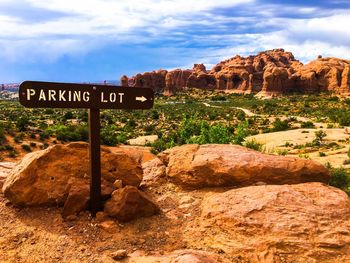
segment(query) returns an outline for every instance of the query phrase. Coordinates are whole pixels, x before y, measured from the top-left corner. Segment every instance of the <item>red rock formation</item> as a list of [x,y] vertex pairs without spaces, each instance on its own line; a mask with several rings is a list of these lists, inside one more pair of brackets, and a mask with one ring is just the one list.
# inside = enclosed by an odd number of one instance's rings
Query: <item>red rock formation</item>
[[285,52],[282,48],[261,52],[254,56],[242,57],[237,55],[216,65],[208,72],[203,64],[195,64],[192,70],[184,70],[178,69],[170,71],[161,70],[137,75],[129,79],[125,75],[121,79],[122,86],[132,86],[149,87],[153,88],[156,92],[170,95],[185,88],[215,89],[243,93],[250,93],[277,94],[291,92],[309,92],[332,91],[338,93],[350,93],[350,61],[334,58],[323,58],[320,55],[316,60],[304,65],[300,61],[296,60],[291,52]]

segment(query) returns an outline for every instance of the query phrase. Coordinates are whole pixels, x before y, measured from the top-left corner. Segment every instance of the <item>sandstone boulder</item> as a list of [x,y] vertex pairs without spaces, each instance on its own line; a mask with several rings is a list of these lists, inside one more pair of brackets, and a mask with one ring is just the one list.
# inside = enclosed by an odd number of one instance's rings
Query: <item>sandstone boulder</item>
[[153,187],[155,187],[161,183],[165,182],[166,178],[166,167],[163,163],[158,157],[154,159],[147,162],[142,165],[143,171],[143,179],[141,185],[141,186],[146,185]]
[[15,163],[9,162],[0,162],[0,192],[2,192],[2,187],[7,177],[11,170],[15,167]]
[[[63,205],[67,198],[70,186],[68,181],[72,178],[85,179],[87,183],[89,179],[88,170],[88,143],[71,143],[66,145],[57,145],[50,147],[45,150],[31,153],[25,156],[22,160],[11,172],[4,183],[3,190],[4,194],[13,204],[18,205],[36,206],[37,205],[52,205],[54,204]],[[101,160],[102,165],[101,170],[103,179],[111,185],[117,180],[122,180],[123,185],[128,185],[139,186],[142,179],[142,166],[131,157],[123,153],[113,152],[106,147],[102,147],[101,152]]]
[[157,205],[144,194],[135,187],[131,186],[127,186],[113,192],[112,198],[108,200],[105,204],[104,210],[107,215],[117,218],[120,221],[128,221],[142,217],[151,216],[158,213],[159,209]]
[[227,260],[218,255],[209,252],[189,249],[185,250],[178,250],[162,255],[150,255],[146,256],[140,255],[135,255],[131,254],[127,261],[127,262],[132,263],[155,263],[153,262],[162,263],[227,263],[231,262]]
[[243,186],[252,185],[261,182],[268,184],[292,184],[315,181],[324,182],[328,182],[330,177],[329,171],[322,165],[310,160],[265,154],[236,145],[211,144],[209,145],[185,145],[173,148],[165,151],[159,155],[160,158],[167,167],[166,172],[167,177],[174,183],[184,187],[197,188],[212,186]]
[[202,213],[197,222],[194,223],[194,230],[190,233],[192,241],[198,239],[203,244],[211,244],[211,248],[220,248],[229,256],[235,256],[240,255],[251,262],[348,262],[350,258],[350,198],[341,190],[319,183],[303,183],[305,184],[252,186],[231,190],[221,193],[215,193],[204,199],[202,203]]

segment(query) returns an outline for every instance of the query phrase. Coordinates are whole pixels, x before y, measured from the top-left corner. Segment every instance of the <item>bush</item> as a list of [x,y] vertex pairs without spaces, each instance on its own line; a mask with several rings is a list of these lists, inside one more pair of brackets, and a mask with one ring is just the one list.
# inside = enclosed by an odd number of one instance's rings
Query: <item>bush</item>
[[348,157],[350,157],[350,149],[349,147],[347,154]]
[[0,123],[0,144],[6,140],[5,133],[5,129],[3,125],[3,124]]
[[343,165],[347,165],[350,164],[350,159],[347,159],[343,161]]
[[339,188],[343,190],[349,195],[350,195],[350,177],[349,173],[345,168],[341,167],[342,168],[330,168],[331,177],[329,183],[329,185]]
[[32,151],[30,146],[27,144],[22,144],[21,146],[23,150],[28,151],[26,152],[31,152]]
[[319,146],[323,143],[323,139],[327,136],[327,133],[322,130],[317,130],[319,131],[315,131],[315,138],[312,143],[313,143],[313,145]]
[[29,126],[30,122],[28,117],[27,116],[23,116],[19,118],[16,123],[16,127],[19,131],[23,132],[21,131],[26,131],[28,126]]
[[281,121],[278,117],[273,123],[273,129],[272,129],[274,132],[287,130],[289,129],[289,125],[288,121],[284,120],[285,121]]
[[319,156],[321,157],[325,157],[326,155],[327,154],[323,152],[319,152]]
[[117,135],[116,133],[116,129],[115,125],[108,125],[101,129],[101,140],[102,144],[110,146],[114,146],[117,145],[118,141]]
[[205,125],[202,126],[198,141],[198,143],[203,144],[226,144],[230,143],[232,135],[232,134],[228,127],[222,124],[218,124],[213,126]]
[[254,139],[250,140],[245,141],[244,146],[251,149],[258,151],[260,151],[260,153],[263,149],[263,144],[258,142]]
[[88,127],[86,126],[79,126],[73,125],[65,126],[61,125],[63,126],[59,126],[56,132],[57,139],[64,142],[75,141],[87,141],[88,139]]
[[313,122],[312,121],[308,121],[306,122],[302,122],[301,124],[301,128],[314,128],[315,126]]
[[241,122],[237,127],[235,135],[233,140],[234,144],[239,144],[241,145],[244,140],[249,134],[248,128],[249,126],[248,121],[244,121],[246,122]]

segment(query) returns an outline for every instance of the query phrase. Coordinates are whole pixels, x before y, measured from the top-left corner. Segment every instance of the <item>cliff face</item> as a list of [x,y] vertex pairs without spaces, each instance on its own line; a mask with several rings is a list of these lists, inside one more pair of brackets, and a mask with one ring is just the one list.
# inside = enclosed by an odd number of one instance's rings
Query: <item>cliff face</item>
[[331,91],[344,94],[350,93],[350,60],[346,60],[335,58],[319,58],[305,65],[295,59],[291,52],[286,52],[281,48],[262,52],[254,56],[245,57],[237,56],[221,62],[208,71],[203,64],[195,64],[192,70],[186,70],[178,69],[170,71],[162,70],[143,73],[130,78],[123,76],[121,82],[123,86],[133,86],[153,88],[156,92],[168,95],[173,94],[185,88],[216,89],[230,92],[247,93],[278,94],[292,92],[310,92]]

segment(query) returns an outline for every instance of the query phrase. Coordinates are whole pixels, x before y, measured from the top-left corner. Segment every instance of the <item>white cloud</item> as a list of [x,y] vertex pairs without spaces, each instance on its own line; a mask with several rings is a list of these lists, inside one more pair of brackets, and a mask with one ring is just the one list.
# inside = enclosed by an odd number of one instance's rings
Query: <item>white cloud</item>
[[[124,42],[129,43],[149,43],[153,41],[162,39],[184,41],[178,45],[185,50],[187,45],[199,44],[197,50],[192,49],[184,54],[192,58],[194,63],[199,62],[214,64],[222,59],[238,54],[246,55],[267,49],[281,47],[293,52],[296,57],[304,61],[313,59],[320,53],[325,56],[347,57],[350,51],[350,32],[347,27],[350,23],[350,16],[343,10],[329,10],[312,7],[307,8],[294,6],[262,5],[253,0],[95,0],[0,0],[0,58],[13,62],[20,60],[52,62],[64,55],[78,55],[87,53],[92,50],[100,48],[110,43]],[[43,11],[58,12],[62,14],[49,19],[37,21],[27,21],[20,15],[8,14],[1,12],[1,5],[7,6],[18,5],[27,8],[29,13],[32,8]],[[226,12],[218,14],[213,11],[218,8],[225,9],[239,4],[246,5],[251,4],[249,12],[245,11],[241,16],[231,16]],[[286,18],[282,15],[294,12],[303,15],[322,14],[323,17],[298,19]],[[198,34],[192,30],[193,26],[208,30],[207,34]],[[283,13],[280,17],[275,17],[279,13]]]
[[0,0],[0,5],[11,6],[21,5],[23,9],[27,8],[29,13],[34,8],[44,11],[59,12],[66,15],[38,22],[33,21],[29,22],[24,20],[21,16],[11,16],[0,12],[0,48],[5,51],[0,54],[1,57],[9,61],[13,61],[24,56],[35,59],[44,55],[51,61],[63,55],[80,50],[83,42],[85,51],[98,45],[103,46],[116,39],[133,41],[137,40],[141,42],[149,40],[136,35],[138,31],[149,33],[151,37],[159,36],[174,28],[188,26],[194,23],[202,23],[206,22],[192,20],[185,16],[190,16],[194,18],[199,14],[214,8],[231,6],[254,1],[252,0],[219,0],[215,1],[207,0],[122,0],[115,1],[109,0],[74,0],[70,1],[58,0],[36,0],[16,1]]

